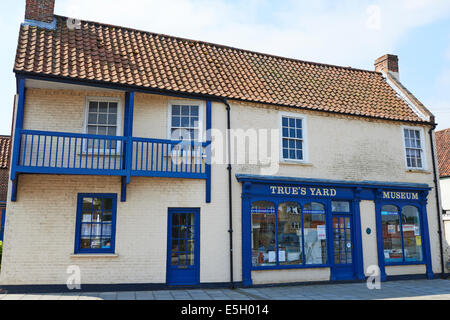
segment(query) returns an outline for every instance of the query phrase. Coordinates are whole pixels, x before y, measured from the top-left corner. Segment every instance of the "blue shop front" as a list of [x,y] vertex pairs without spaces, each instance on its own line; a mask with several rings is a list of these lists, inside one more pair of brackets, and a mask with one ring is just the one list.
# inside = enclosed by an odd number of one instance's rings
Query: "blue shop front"
[[[364,270],[362,233],[376,235],[377,251],[369,253],[377,256],[381,280],[387,280],[386,269],[390,266],[399,266],[422,265],[426,266],[426,277],[433,278],[426,207],[428,194],[430,189],[426,184],[335,181],[328,180],[262,176],[238,174],[237,179],[242,185],[242,255],[243,285],[252,286],[252,272],[270,270],[330,268],[330,281],[364,280],[366,276]],[[375,201],[375,213],[376,231],[361,224],[360,202],[363,200]]]

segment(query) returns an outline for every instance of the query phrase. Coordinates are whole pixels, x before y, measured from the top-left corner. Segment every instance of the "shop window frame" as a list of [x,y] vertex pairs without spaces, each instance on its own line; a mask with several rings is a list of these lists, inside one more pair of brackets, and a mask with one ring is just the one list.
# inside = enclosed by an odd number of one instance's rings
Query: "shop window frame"
[[[259,202],[269,202],[273,204],[275,208],[275,224],[276,256],[276,261],[275,265],[267,266],[256,266],[250,261],[250,270],[254,271],[261,270],[299,269],[326,268],[331,268],[332,264],[330,261],[330,209],[330,205],[326,199],[309,198],[303,198],[300,200],[296,199],[296,200],[287,198],[277,199],[270,197],[266,197],[262,198],[258,197],[252,197],[249,208],[250,222],[250,234],[252,234],[252,225],[253,225],[251,209],[254,203]],[[302,238],[302,254],[303,260],[302,264],[290,265],[281,265],[279,259],[278,236],[278,207],[284,203],[291,203],[295,202],[301,206],[301,215],[302,237],[303,237],[304,224],[303,217],[304,206],[309,203],[319,203],[324,206],[324,210],[326,235],[326,264],[307,264],[305,259],[304,246],[304,238]],[[250,252],[254,251],[252,245],[250,248]],[[252,235],[250,240],[253,241]]]
[[[384,253],[382,257],[384,266],[393,266],[416,265],[426,265],[427,263],[426,259],[425,244],[426,239],[424,236],[423,213],[419,204],[412,202],[405,202],[401,203],[393,201],[384,201],[380,203],[379,209],[377,213],[379,216],[381,226],[382,224],[382,218],[381,214],[384,206],[390,205],[395,207],[398,209],[398,213],[400,224],[400,231],[402,247],[402,261],[394,262],[389,262],[385,260]],[[403,230],[403,223],[402,216],[403,208],[410,206],[415,207],[418,211],[419,215],[420,229],[420,235],[422,243],[421,248],[422,260],[414,261],[407,261],[405,255],[404,237]],[[381,252],[385,253],[384,252],[384,240],[382,230],[379,230],[381,241],[378,243],[381,244]]]

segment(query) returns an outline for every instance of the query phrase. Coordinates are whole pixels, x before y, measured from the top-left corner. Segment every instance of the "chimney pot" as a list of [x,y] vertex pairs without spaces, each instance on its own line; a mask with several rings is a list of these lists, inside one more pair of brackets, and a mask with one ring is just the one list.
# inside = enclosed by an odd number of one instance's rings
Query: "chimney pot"
[[389,54],[387,54],[375,60],[375,70],[376,72],[380,72],[384,74],[390,73],[393,76],[398,80],[399,80],[399,65],[398,60],[399,62],[398,56]]
[[26,0],[25,20],[30,20],[43,22],[47,23],[51,23],[54,19],[54,12],[55,0]]

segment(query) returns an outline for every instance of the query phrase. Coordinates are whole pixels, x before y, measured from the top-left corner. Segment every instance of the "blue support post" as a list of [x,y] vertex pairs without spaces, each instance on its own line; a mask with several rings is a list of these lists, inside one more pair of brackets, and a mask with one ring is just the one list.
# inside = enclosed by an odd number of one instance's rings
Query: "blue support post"
[[251,197],[246,193],[250,191],[251,187],[251,183],[245,182],[242,187],[242,247],[242,282],[245,287],[252,286],[252,276],[251,274],[252,264],[251,233],[252,224],[251,219]]
[[381,215],[382,205],[381,201],[382,195],[382,189],[377,189],[375,192],[375,203],[376,225],[377,246],[378,256],[378,260],[380,272],[380,281],[386,281],[387,279],[386,271],[385,266],[385,260],[383,248],[382,220]]
[[421,211],[420,218],[422,227],[423,225],[422,234],[422,241],[424,258],[426,265],[426,274],[428,279],[434,279],[434,275],[432,267],[432,263],[429,232],[427,213],[427,197],[429,193],[428,191],[423,191],[421,194]]
[[124,142],[123,150],[123,154],[122,156],[124,160],[123,164],[126,174],[122,179],[121,198],[121,202],[126,202],[126,190],[127,184],[131,183],[131,175],[132,159],[133,147],[132,143],[133,125],[134,101],[134,92],[126,92],[125,97],[124,136],[126,139]]
[[25,103],[25,78],[19,78],[17,82],[17,86],[18,99],[14,129],[13,150],[12,156],[10,178],[13,182],[13,186],[11,196],[11,201],[17,201],[17,190],[18,176],[16,172],[16,167],[19,163],[21,132],[23,128],[24,111]]
[[205,171],[207,177],[206,180],[206,203],[211,203],[211,142],[212,138],[211,134],[212,122],[212,105],[211,101],[207,101],[206,104],[206,140],[207,144],[206,149],[207,158],[206,162]]

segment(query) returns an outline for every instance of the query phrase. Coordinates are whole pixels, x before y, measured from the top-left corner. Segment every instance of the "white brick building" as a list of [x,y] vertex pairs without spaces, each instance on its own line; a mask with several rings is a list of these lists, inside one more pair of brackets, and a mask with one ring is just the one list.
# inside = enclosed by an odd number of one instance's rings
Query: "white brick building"
[[[71,28],[64,17],[56,16],[50,22],[37,16],[21,26],[15,69],[18,81],[14,125],[13,150],[0,287],[53,285],[65,287],[68,277],[67,268],[74,265],[80,268],[82,286],[118,286],[153,287],[186,285],[215,286],[319,281],[362,280],[373,273],[369,266],[379,266],[382,280],[398,277],[435,277],[443,272],[440,212],[436,198],[434,144],[434,116],[398,81],[398,58],[390,55],[377,59],[375,72],[287,59],[216,45],[83,21]],[[53,1],[40,1],[44,17],[53,16]],[[230,142],[227,129],[247,134]],[[238,140],[247,138],[249,143],[239,150]],[[263,163],[267,156],[271,159],[271,167]]]

